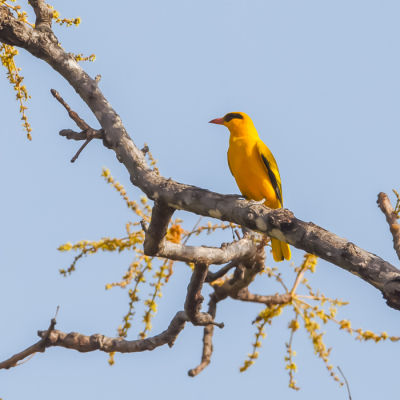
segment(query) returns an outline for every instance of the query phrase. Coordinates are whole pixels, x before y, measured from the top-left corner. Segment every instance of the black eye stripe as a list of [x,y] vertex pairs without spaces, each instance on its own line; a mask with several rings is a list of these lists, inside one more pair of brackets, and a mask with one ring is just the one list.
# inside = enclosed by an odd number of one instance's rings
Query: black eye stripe
[[241,114],[237,113],[229,113],[225,115],[224,120],[226,122],[232,121],[231,120],[236,118],[239,119],[243,119],[243,116]]

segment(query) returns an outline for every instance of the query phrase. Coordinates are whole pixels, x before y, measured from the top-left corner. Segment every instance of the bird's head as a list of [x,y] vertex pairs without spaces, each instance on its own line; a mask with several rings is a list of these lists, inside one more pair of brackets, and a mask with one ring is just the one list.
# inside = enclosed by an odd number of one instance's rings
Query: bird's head
[[242,112],[231,112],[227,114],[222,118],[217,118],[208,122],[212,123],[226,126],[232,134],[238,131],[247,126],[253,126],[253,123],[250,117],[246,114]]

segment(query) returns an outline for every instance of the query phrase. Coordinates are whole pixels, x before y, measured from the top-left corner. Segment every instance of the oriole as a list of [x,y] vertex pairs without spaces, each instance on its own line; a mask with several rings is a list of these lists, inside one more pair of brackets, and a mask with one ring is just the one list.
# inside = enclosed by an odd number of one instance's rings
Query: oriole
[[[228,154],[228,164],[231,172],[234,177],[241,192],[248,200],[260,201],[265,200],[263,204],[268,207],[274,209],[283,207],[282,189],[280,176],[277,164],[274,157],[269,149],[260,138],[251,119],[247,114],[240,112],[232,112],[227,114],[222,118],[215,119],[209,122],[226,126],[230,132],[230,136]],[[286,260],[290,260],[291,256],[289,245],[276,239],[271,238],[272,251],[275,262]]]

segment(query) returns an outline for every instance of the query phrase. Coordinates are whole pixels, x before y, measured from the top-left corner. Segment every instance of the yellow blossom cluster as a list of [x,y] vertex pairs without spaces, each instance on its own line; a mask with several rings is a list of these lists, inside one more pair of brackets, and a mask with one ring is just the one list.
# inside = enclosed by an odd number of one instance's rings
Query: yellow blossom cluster
[[289,376],[290,378],[289,383],[289,387],[295,390],[299,390],[300,388],[296,386],[296,382],[294,379],[294,372],[297,372],[297,365],[293,361],[293,357],[296,356],[296,351],[293,351],[292,347],[292,343],[294,332],[300,328],[300,325],[298,321],[298,315],[297,313],[295,319],[288,324],[288,328],[292,331],[291,332],[289,343],[286,343],[287,352],[287,356],[285,356],[286,365],[286,369],[289,370]]
[[[19,72],[21,68],[16,67],[15,58],[18,54],[18,50],[14,47],[6,44],[0,44],[0,57],[2,65],[6,68],[7,72],[6,71],[7,78],[17,92],[16,97],[20,104],[20,110],[23,129],[27,132],[27,138],[32,141],[32,137],[31,135],[32,129],[25,112],[27,109],[25,103],[30,97],[25,85],[22,84],[24,77],[20,76]],[[33,29],[36,26],[28,21],[28,15],[25,11],[21,11],[21,6],[17,5],[14,6],[6,2],[6,0],[0,0],[0,4],[6,6],[16,14],[16,18]],[[78,26],[81,22],[81,18],[67,19],[61,19],[58,12],[51,6],[47,5],[53,12],[53,20],[61,25],[71,26],[72,25]],[[88,57],[84,57],[80,54],[76,57],[77,61],[95,61],[96,56],[93,54]],[[14,4],[17,0],[11,0]]]
[[68,27],[69,27],[73,25],[78,26],[80,25],[81,21],[80,17],[75,18],[71,19],[65,19],[67,18],[61,19],[60,16],[59,12],[54,9],[51,5],[47,4],[47,5],[53,12],[53,20],[60,25],[64,25],[64,24]]
[[[147,198],[141,195],[141,202],[144,207],[143,210],[136,201],[131,201],[127,195],[127,193],[123,185],[116,181],[111,175],[110,170],[104,167],[103,170],[102,175],[109,184],[117,190],[117,191],[123,198],[126,202],[127,206],[138,216],[145,220],[146,222],[150,222],[151,208],[148,204],[147,206]],[[139,223],[134,224],[139,226]]]
[[27,108],[24,103],[30,98],[25,85],[22,85],[24,78],[18,74],[21,68],[17,68],[14,57],[18,55],[18,51],[15,47],[8,45],[4,44],[0,44],[0,57],[2,65],[7,69],[7,78],[12,85],[17,93],[16,98],[20,103],[20,112],[22,115],[21,119],[23,122],[22,126],[23,126],[25,131],[27,131],[27,138],[32,141],[31,132],[32,130],[25,112]]
[[[66,276],[74,271],[77,261],[84,256],[94,254],[100,251],[119,251],[130,250],[134,252],[134,260],[120,281],[106,284],[105,289],[109,290],[117,286],[124,289],[131,285],[134,285],[128,291],[129,300],[127,313],[123,317],[121,326],[117,330],[119,337],[127,337],[129,331],[132,326],[132,320],[135,314],[135,304],[140,301],[139,294],[139,288],[149,280],[149,286],[153,288],[149,298],[144,300],[145,310],[143,317],[144,328],[139,334],[139,338],[145,338],[152,327],[151,322],[157,310],[156,299],[162,297],[162,287],[167,283],[173,272],[174,261],[145,256],[143,253],[144,233],[140,225],[140,220],[151,221],[151,213],[152,209],[148,204],[148,199],[144,196],[140,197],[140,202],[131,201],[123,185],[115,180],[107,168],[103,168],[102,176],[121,196],[130,210],[132,210],[137,221],[126,223],[127,236],[123,238],[106,238],[96,241],[83,240],[75,244],[67,243],[57,249],[62,252],[71,251],[79,252],[71,265],[67,270],[61,269],[59,273]],[[201,219],[190,232],[183,229],[181,225],[183,221],[179,219],[172,220],[167,232],[166,239],[174,243],[185,243],[193,235],[198,235],[203,232],[211,233],[218,229],[223,230],[237,226],[233,224],[209,224],[197,227]],[[153,269],[153,265],[155,261],[161,262],[154,275],[148,276]],[[110,352],[109,364],[114,365],[114,354]],[[155,161],[148,151],[147,156],[151,162]]]
[[274,317],[279,316],[282,312],[282,310],[285,305],[275,305],[277,306],[268,307],[261,311],[255,321],[257,327],[257,331],[255,335],[256,339],[252,345],[253,349],[252,353],[248,354],[248,358],[245,360],[244,365],[240,368],[240,372],[246,371],[250,366],[254,364],[254,360],[258,358],[259,352],[256,350],[262,346],[261,339],[265,339],[266,335],[264,328],[266,324],[271,325]]
[[[158,167],[156,165],[158,160],[154,159],[154,158],[151,152],[149,150],[147,153],[148,159],[149,157],[150,166],[153,166],[155,171],[157,175],[161,175],[160,174]],[[147,147],[147,145],[145,142],[144,146]]]
[[[156,297],[162,297],[161,287],[165,285],[168,275],[166,272],[168,269],[169,260],[165,259],[163,263],[153,277],[157,280],[149,285],[154,287],[154,292],[150,294],[151,298],[144,301],[144,303],[147,309],[143,317],[143,321],[145,324],[144,330],[139,333],[139,338],[143,339],[147,336],[146,332],[152,330],[151,320],[154,316],[157,310]],[[173,264],[173,261],[169,262]]]
[[[350,333],[357,333],[357,340],[372,340],[376,342],[388,339],[392,341],[400,341],[399,337],[389,336],[385,331],[378,335],[368,330],[356,329],[351,328],[351,323],[347,320],[336,320],[337,308],[349,304],[341,300],[329,298],[319,291],[315,292],[304,275],[309,271],[313,274],[316,270],[317,257],[311,254],[305,254],[303,263],[298,267],[294,268],[295,277],[293,285],[290,290],[284,283],[278,268],[267,267],[260,273],[265,273],[268,277],[276,279],[282,286],[285,292],[290,295],[287,302],[267,307],[260,312],[254,322],[257,328],[252,352],[248,356],[240,370],[242,372],[248,369],[258,357],[262,339],[266,337],[265,327],[272,324],[273,319],[281,315],[284,308],[289,307],[293,310],[295,315],[288,325],[290,332],[290,339],[286,346],[285,360],[290,379],[289,387],[295,390],[299,390],[293,377],[297,370],[297,366],[293,360],[296,354],[292,347],[294,334],[300,329],[300,320],[304,322],[304,328],[308,333],[316,355],[322,359],[333,379],[341,383],[339,378],[329,363],[331,349],[327,349],[323,339],[325,332],[320,331],[321,327],[319,321],[324,324],[330,321],[338,325],[340,329]],[[106,284],[106,290],[116,287],[125,288],[133,284],[128,290],[129,300],[128,312],[123,318],[123,323],[118,329],[119,337],[127,337],[135,311],[135,304],[140,301],[139,294],[139,286],[145,284],[149,278],[149,286],[153,288],[148,298],[144,300],[145,311],[143,317],[144,328],[139,334],[139,338],[145,338],[152,327],[151,322],[157,311],[157,304],[156,299],[162,296],[162,287],[167,283],[173,272],[174,261],[145,256],[143,250],[144,234],[138,221],[126,223],[127,236],[121,239],[104,238],[98,241],[80,241],[74,245],[67,243],[59,247],[60,251],[76,251],[80,252],[69,269],[59,271],[65,276],[73,271],[76,263],[83,255],[94,254],[99,250],[106,251],[116,251],[131,250],[135,252],[134,260],[120,282]],[[237,225],[230,223],[226,224],[222,222],[214,225],[210,222],[202,226],[198,226],[202,217],[191,231],[186,231],[182,226],[183,221],[179,219],[171,220],[166,237],[169,242],[185,244],[191,236],[203,233],[211,234],[217,230],[235,229]],[[151,208],[146,197],[142,196],[138,202],[130,200],[124,187],[114,179],[108,169],[103,168],[102,176],[121,196],[136,218],[151,222]],[[153,269],[153,262],[159,263],[159,267],[153,275],[148,275]],[[222,283],[230,277],[226,276],[219,280],[212,282],[212,286]],[[297,294],[300,287],[308,289],[308,295]],[[114,365],[114,353],[110,353],[109,364]],[[151,154],[147,153],[148,157],[155,162]],[[192,269],[194,264],[188,264]]]
[[[361,329],[353,329],[349,320],[336,320],[337,308],[349,304],[339,299],[332,299],[327,297],[318,291],[315,294],[307,279],[303,277],[307,271],[316,272],[317,257],[311,254],[305,254],[303,263],[294,269],[296,276],[292,289],[288,290],[286,286],[283,282],[277,268],[266,268],[264,272],[270,277],[274,277],[277,281],[281,283],[287,293],[291,295],[290,300],[286,303],[268,307],[260,312],[255,321],[257,325],[256,340],[253,344],[253,352],[249,355],[240,371],[244,371],[253,364],[258,355],[257,349],[261,346],[260,340],[265,337],[265,324],[271,325],[273,318],[281,314],[284,307],[291,306],[295,314],[295,318],[291,320],[288,326],[290,332],[290,341],[286,343],[287,353],[285,357],[286,365],[290,378],[289,385],[292,389],[299,390],[294,379],[294,374],[297,370],[297,366],[293,361],[293,357],[297,354],[292,348],[292,342],[294,334],[300,327],[299,320],[303,320],[305,330],[307,331],[313,344],[315,354],[325,362],[326,367],[333,379],[343,385],[338,376],[334,371],[332,365],[328,363],[331,350],[327,348],[323,340],[325,332],[320,331],[321,327],[317,320],[318,319],[325,324],[330,321],[340,326],[341,329],[351,334],[358,333],[356,339],[362,341],[372,340],[376,342],[382,341],[388,339],[394,342],[399,341],[400,337],[390,336],[384,331],[379,335],[369,331],[364,331]],[[297,290],[300,284],[308,289],[309,295],[303,295],[297,294]],[[325,303],[329,305],[328,309],[324,308]],[[316,304],[310,304],[306,301],[311,301]]]
[[83,54],[73,55],[75,54],[71,53],[71,56],[74,57],[77,62],[83,61],[81,62],[88,61],[94,62],[96,58],[95,54],[91,54],[90,56],[86,57],[83,56]]

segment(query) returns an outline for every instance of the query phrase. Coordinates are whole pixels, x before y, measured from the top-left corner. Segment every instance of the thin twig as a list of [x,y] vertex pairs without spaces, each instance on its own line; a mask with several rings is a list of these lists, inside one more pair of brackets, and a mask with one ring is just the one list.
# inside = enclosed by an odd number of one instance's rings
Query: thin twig
[[[7,369],[21,365],[30,359],[35,353],[40,352],[44,352],[46,348],[46,342],[51,332],[53,332],[56,324],[56,317],[51,319],[51,323],[47,331],[43,333],[42,339],[33,345],[23,351],[0,363],[0,369]],[[17,363],[22,360],[28,357],[28,359],[20,363]],[[58,312],[58,306],[57,308],[56,316]]]
[[90,127],[84,120],[80,118],[78,114],[71,109],[70,107],[55,89],[51,89],[51,93],[64,107],[67,111],[70,117],[76,124],[80,129],[85,130],[89,129]]
[[73,158],[71,159],[71,163],[74,163],[79,156],[80,154],[83,150],[90,142],[92,139],[91,137],[89,140],[88,138],[80,148]]
[[74,112],[55,89],[51,89],[51,93],[64,107],[67,111],[70,117],[83,132],[81,133],[85,134],[86,140],[75,155],[71,160],[71,164],[75,162],[85,147],[90,143],[92,139],[96,137],[96,138],[101,137],[104,131],[100,130],[101,131],[96,131],[89,126],[75,111]]
[[36,352],[34,353],[25,360],[16,364],[15,366],[19,366],[25,363],[31,359],[36,353]]
[[241,241],[241,238],[238,230],[236,228],[234,232],[235,233],[239,241],[240,239]]
[[[195,231],[195,230],[199,224],[203,217],[201,216],[195,225],[192,230],[192,232]],[[184,242],[182,243],[185,245],[190,237],[192,235],[188,235]]]
[[349,395],[349,399],[352,400],[349,386],[348,382],[345,376],[341,370],[339,366],[337,367],[339,371],[343,377],[346,383],[346,384],[348,391]]
[[399,259],[400,259],[400,226],[398,222],[397,223],[398,216],[392,206],[388,196],[384,192],[379,193],[377,202],[379,207],[384,214],[387,222],[389,226],[393,239],[393,246]]

